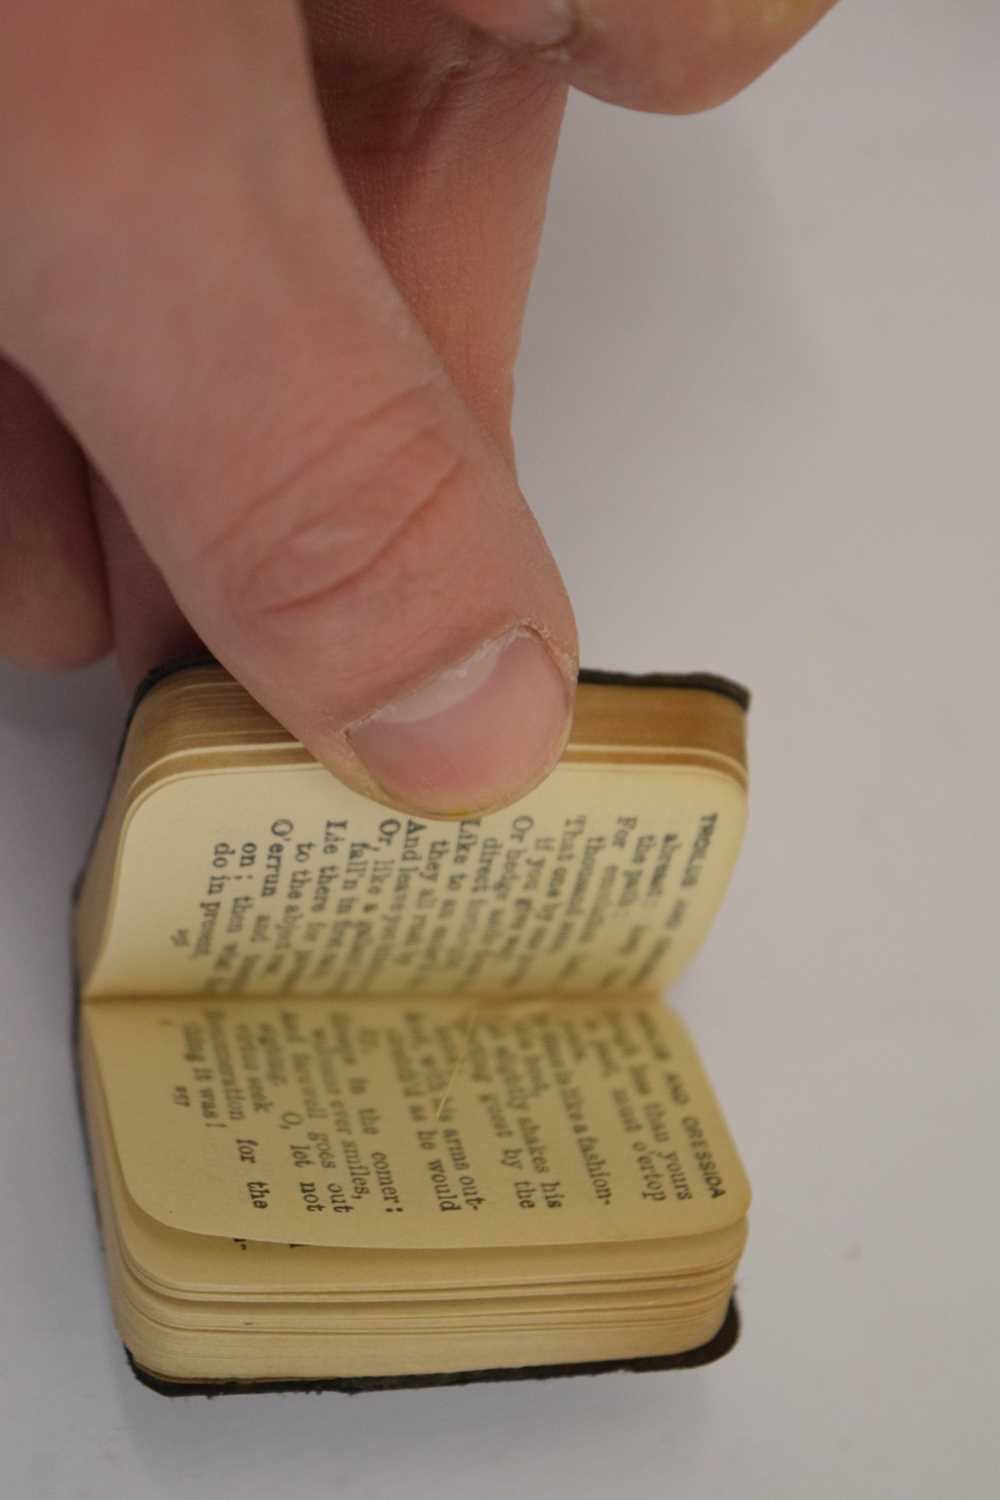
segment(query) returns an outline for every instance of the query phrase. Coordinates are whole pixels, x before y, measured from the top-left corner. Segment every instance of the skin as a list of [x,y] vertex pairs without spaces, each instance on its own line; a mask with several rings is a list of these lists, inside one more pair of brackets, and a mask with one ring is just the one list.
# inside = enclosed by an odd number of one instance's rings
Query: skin
[[[819,20],[833,0],[578,0],[571,10],[554,0],[243,0],[6,0],[0,67],[0,655],[35,668],[71,669],[115,650],[130,683],[150,666],[203,641],[315,754],[349,782],[400,805],[421,805],[421,786],[444,812],[508,802],[547,772],[562,744],[576,660],[575,623],[560,577],[517,484],[510,432],[512,372],[568,87],[635,108],[682,114],[720,104],[769,66]],[[517,643],[484,688],[418,729],[378,714],[498,639]],[[405,767],[422,756],[422,785],[381,784],[371,764]],[[444,734],[463,749],[467,771],[434,750]],[[508,704],[490,720],[489,696]]]

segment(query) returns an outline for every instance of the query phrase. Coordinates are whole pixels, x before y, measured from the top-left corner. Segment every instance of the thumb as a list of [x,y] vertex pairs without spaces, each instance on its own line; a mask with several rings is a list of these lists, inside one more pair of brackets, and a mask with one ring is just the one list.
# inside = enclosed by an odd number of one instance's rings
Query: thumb
[[[0,344],[46,391],[122,503],[131,524],[201,638],[268,709],[342,778],[381,800],[430,814],[451,815],[501,805],[528,790],[552,768],[567,735],[576,663],[573,618],[557,570],[505,461],[464,406],[365,237],[331,160],[315,106],[305,47],[293,9],[219,0],[197,6],[106,0],[69,22],[61,5],[60,77],[49,79],[45,117],[19,72],[0,82],[10,109],[38,117],[0,149],[0,212],[19,225],[14,244],[0,253]],[[81,128],[97,63],[103,70],[104,108]],[[28,57],[41,5],[14,7]]]

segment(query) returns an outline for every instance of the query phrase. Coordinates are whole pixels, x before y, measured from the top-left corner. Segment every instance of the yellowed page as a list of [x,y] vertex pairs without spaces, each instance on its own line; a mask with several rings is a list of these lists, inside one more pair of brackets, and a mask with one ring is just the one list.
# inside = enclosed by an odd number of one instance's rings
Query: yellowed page
[[681,1022],[653,999],[471,1006],[442,1000],[330,1002],[317,998],[207,1000],[91,1001],[84,1014],[127,1190],[141,1211],[171,1228],[203,1235],[316,1246],[406,1250],[597,1243],[711,1234],[741,1222],[748,1206],[747,1182],[709,1086]]
[[307,1305],[412,1300],[458,1304],[468,1298],[546,1295],[554,1289],[572,1296],[584,1293],[603,1294],[609,1286],[659,1293],[665,1285],[696,1288],[717,1277],[729,1280],[745,1243],[746,1221],[708,1235],[668,1240],[525,1248],[490,1247],[471,1256],[463,1250],[417,1251],[329,1248],[194,1234],[169,1228],[145,1213],[127,1193],[89,1040],[85,1037],[82,1052],[83,1090],[107,1232],[117,1234],[128,1270],[152,1290],[168,1294],[173,1299],[233,1301],[240,1305],[301,1303]]
[[318,765],[218,765],[203,755],[197,769],[168,771],[132,805],[125,820],[103,940],[84,980],[86,994],[319,994],[376,995],[660,992],[699,946],[723,897],[744,830],[746,793],[733,773],[707,765],[563,763],[544,786],[507,811],[456,823],[406,818],[347,790]]

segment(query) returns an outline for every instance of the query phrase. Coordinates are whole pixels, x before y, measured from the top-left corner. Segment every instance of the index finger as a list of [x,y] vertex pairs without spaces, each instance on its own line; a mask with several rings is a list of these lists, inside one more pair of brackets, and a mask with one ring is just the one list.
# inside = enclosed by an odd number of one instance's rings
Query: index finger
[[672,113],[694,112],[724,102],[759,76],[811,29],[832,7],[836,0],[444,0],[451,10],[507,42],[532,48],[565,71],[571,84],[597,97],[636,109]]

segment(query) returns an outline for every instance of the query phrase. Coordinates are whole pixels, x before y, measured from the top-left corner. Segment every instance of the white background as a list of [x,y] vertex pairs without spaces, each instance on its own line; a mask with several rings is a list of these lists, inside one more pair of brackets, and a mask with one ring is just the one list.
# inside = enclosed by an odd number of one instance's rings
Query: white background
[[696,120],[643,119],[578,99],[571,111],[524,351],[518,406],[523,478],[574,592],[589,664],[726,671],[754,686],[752,831],[731,896],[705,952],[679,990],[756,1185],[752,1240],[740,1286],[745,1335],[732,1356],[705,1371],[375,1395],[163,1400],[132,1381],[111,1328],[73,1097],[68,1038],[67,888],[97,811],[124,705],[109,669],[48,683],[0,669],[0,979],[3,996],[0,1162],[0,1460],[11,1497],[459,1497],[544,1496],[961,1497],[992,1492],[997,1467],[998,1207],[998,745],[1000,350],[1000,10],[993,0],[848,0],[808,44],[733,106]]

